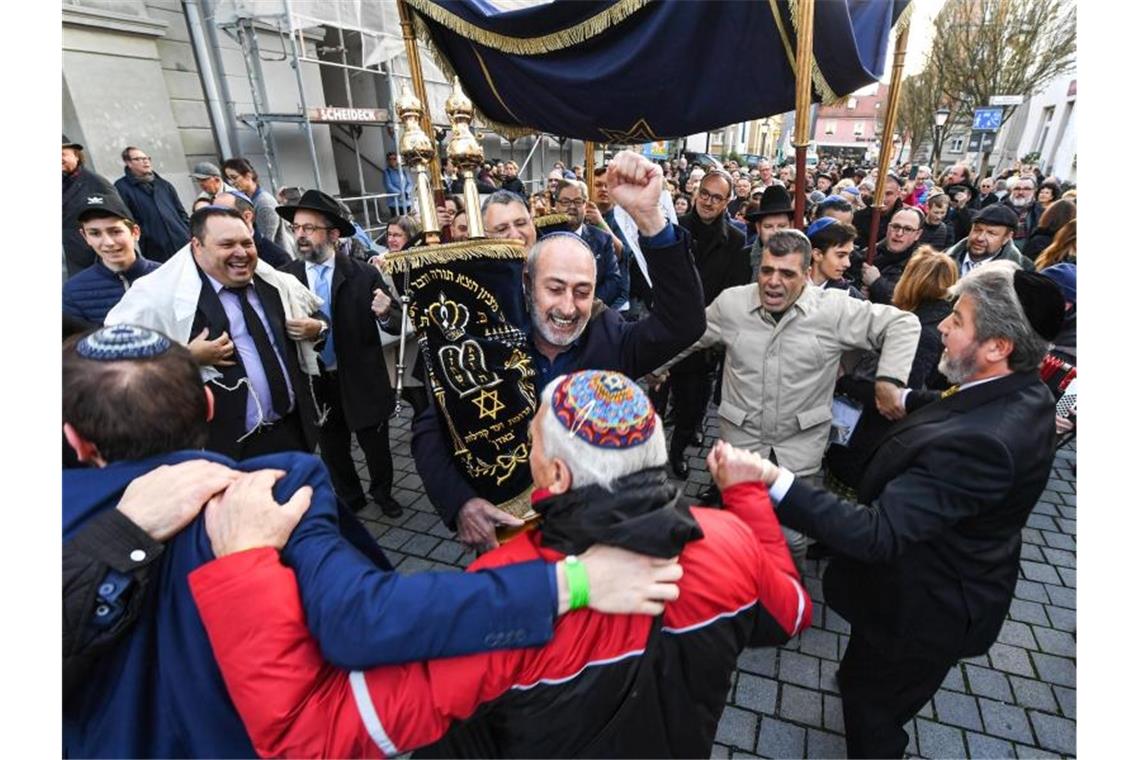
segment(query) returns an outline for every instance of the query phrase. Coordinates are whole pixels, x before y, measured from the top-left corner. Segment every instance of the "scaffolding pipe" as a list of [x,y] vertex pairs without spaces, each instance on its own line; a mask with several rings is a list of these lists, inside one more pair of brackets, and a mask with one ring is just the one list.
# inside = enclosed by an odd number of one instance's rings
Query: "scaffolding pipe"
[[233,120],[227,112],[224,97],[218,86],[219,79],[214,58],[214,49],[209,44],[199,0],[183,0],[182,4],[188,24],[191,46],[197,65],[216,142],[223,157],[235,156],[238,152],[234,149],[235,141],[231,133]]
[[260,53],[252,20],[248,18],[242,18],[237,21],[236,29],[239,43],[246,62],[256,122],[256,128],[263,146],[271,187],[279,187],[280,183],[277,173],[276,148],[272,129],[261,118],[261,114],[268,113],[266,92],[260,62]]
[[[431,116],[429,103],[412,22],[411,11],[405,0],[397,0],[397,5],[402,33],[415,95],[420,100],[422,107],[420,122],[424,131],[435,144],[435,131]],[[429,162],[432,188],[437,196],[442,196],[443,191],[441,163],[437,150]],[[442,201],[442,197],[437,197],[436,201]]]
[[[310,121],[305,90],[298,53],[298,47],[296,35],[302,32],[298,29],[293,29],[290,22],[290,29],[291,65],[294,70],[297,82],[301,113],[303,120],[300,126],[306,136],[317,190],[323,190],[312,125]],[[286,0],[286,10],[291,20],[291,0]]]
[[892,139],[901,91],[901,84],[909,31],[909,22],[899,25],[896,34],[894,60],[883,130],[880,139],[879,171],[874,191],[867,249],[866,264],[873,264],[875,246],[877,241],[882,208],[881,207],[887,175],[889,169],[893,144]]

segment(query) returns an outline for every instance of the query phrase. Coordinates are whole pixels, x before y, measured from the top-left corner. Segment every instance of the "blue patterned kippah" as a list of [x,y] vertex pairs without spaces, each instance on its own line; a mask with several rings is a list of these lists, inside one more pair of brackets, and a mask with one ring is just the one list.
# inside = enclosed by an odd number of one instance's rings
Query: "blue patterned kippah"
[[592,446],[614,449],[630,448],[646,442],[651,438],[656,426],[656,414],[644,392],[627,377],[619,372],[588,370],[567,375],[556,387],[551,398],[551,411],[563,426],[573,435]]
[[165,353],[172,345],[170,339],[155,331],[134,325],[117,325],[102,328],[81,340],[77,346],[77,353],[84,358],[100,361],[115,361],[148,358]]

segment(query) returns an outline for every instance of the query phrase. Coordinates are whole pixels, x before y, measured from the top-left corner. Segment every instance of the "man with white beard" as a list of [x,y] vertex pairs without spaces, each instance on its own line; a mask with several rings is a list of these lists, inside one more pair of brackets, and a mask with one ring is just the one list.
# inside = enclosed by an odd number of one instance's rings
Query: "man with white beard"
[[[647,318],[630,323],[595,298],[596,266],[591,248],[574,233],[550,233],[534,245],[534,228],[522,199],[508,192],[496,193],[484,202],[484,223],[489,237],[513,237],[531,245],[524,267],[522,286],[526,295],[530,317],[528,349],[534,362],[536,395],[553,377],[583,369],[611,369],[632,377],[642,377],[697,340],[705,330],[702,287],[691,256],[689,233],[668,221],[659,202],[664,178],[659,166],[631,151],[622,151],[610,163],[606,178],[609,194],[636,222],[641,246],[654,286],[654,305]],[[497,525],[516,526],[521,522],[480,496],[464,476],[452,453],[449,436],[433,404],[413,424],[412,451],[427,494],[447,527],[457,530],[459,541],[479,549],[497,546],[495,531]]]
[[1017,215],[1017,223],[1012,236],[1013,243],[1020,251],[1037,225],[1040,217],[1044,211],[1044,207],[1036,201],[1036,183],[1031,177],[1021,177],[1010,182],[1009,196],[1002,203]]

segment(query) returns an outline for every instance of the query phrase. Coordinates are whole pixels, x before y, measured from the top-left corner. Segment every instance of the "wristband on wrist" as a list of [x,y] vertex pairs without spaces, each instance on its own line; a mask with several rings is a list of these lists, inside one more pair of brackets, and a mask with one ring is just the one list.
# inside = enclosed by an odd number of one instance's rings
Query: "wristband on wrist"
[[590,599],[589,583],[586,569],[576,555],[569,555],[563,560],[570,597],[569,604],[569,609],[574,610],[588,607]]

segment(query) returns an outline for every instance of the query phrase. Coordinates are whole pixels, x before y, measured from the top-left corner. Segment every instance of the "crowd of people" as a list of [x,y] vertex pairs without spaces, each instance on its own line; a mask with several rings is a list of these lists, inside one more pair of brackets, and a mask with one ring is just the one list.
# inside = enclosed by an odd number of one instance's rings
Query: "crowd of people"
[[[519,285],[526,302],[525,334],[537,399],[528,459],[538,520],[527,523],[493,503],[463,474],[403,313],[402,284],[383,271],[385,256],[426,244],[407,172],[388,154],[389,219],[375,240],[340,200],[317,190],[265,187],[245,157],[192,167],[199,194],[189,215],[142,148],[123,149],[124,175],[113,184],[84,167],[83,146],[63,138],[64,744],[68,756],[390,756],[414,749],[426,756],[708,756],[741,649],[781,644],[812,624],[811,601],[801,582],[806,557],[829,557],[823,596],[853,627],[838,675],[850,756],[902,757],[906,726],[959,659],[984,653],[997,637],[1016,584],[1021,530],[1048,478],[1058,433],[1072,434],[1075,417],[1056,409],[1076,369],[1076,190],[1028,167],[975,181],[966,165],[950,166],[936,182],[929,167],[904,165],[887,174],[826,160],[806,173],[804,229],[795,229],[793,166],[691,165],[683,158],[658,163],[626,150],[597,167],[553,165],[542,188],[529,194],[513,161],[488,163],[476,177],[482,207],[467,208],[456,168],[446,161],[437,215],[444,242],[466,240],[475,214],[489,237],[518,239],[527,251]],[[356,516],[371,501],[393,518],[406,508],[394,497],[390,422],[399,386],[414,414],[411,450],[425,493],[446,527],[481,556],[464,574],[398,575]],[[721,433],[704,462],[713,482],[693,505],[680,494],[712,403]],[[368,494],[353,456],[353,437],[366,462]],[[395,375],[401,337],[407,346],[401,383]],[[877,230],[871,207],[882,182]]]

